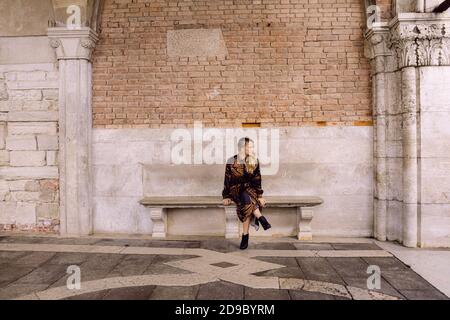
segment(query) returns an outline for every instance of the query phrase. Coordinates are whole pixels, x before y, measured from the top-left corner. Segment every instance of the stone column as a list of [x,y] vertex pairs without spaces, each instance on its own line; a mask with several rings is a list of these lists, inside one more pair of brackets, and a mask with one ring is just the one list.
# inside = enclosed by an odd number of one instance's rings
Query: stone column
[[373,24],[365,34],[366,42],[366,54],[372,65],[374,136],[374,235],[379,240],[396,240],[409,247],[432,247],[437,246],[450,247],[450,150],[449,146],[450,132],[447,125],[450,120],[450,94],[448,90],[450,81],[450,17],[446,14],[429,13],[442,2],[438,0],[398,0],[393,2],[393,17],[392,21]]
[[416,0],[416,12],[420,13],[425,12],[425,0]]
[[[438,110],[441,118],[448,117],[448,110],[441,106],[446,105],[445,97],[442,93],[442,87],[449,88],[445,84],[445,75],[450,65],[450,45],[449,37],[450,25],[448,17],[425,13],[399,13],[390,24],[390,36],[388,45],[396,56],[397,65],[396,70],[400,71],[401,105],[402,124],[401,128],[402,146],[402,203],[401,240],[404,245],[410,247],[425,246],[429,243],[443,243],[444,247],[450,244],[445,239],[449,203],[448,199],[439,196],[447,192],[447,185],[450,180],[450,174],[436,171],[446,162],[448,153],[441,142],[436,139],[436,135],[444,140],[449,134],[440,127],[434,127],[427,109]],[[435,102],[433,96],[444,96],[443,101]],[[423,77],[424,71],[428,71],[429,77]],[[427,241],[422,240],[425,232],[427,236]],[[430,85],[432,81],[438,85]],[[424,121],[425,116],[429,118]]]
[[402,218],[403,228],[403,245],[410,247],[417,247],[418,213],[417,214],[418,202],[418,166],[417,151],[418,147],[417,140],[417,92],[416,67],[404,67],[402,71],[401,79],[402,83],[401,91],[402,101],[402,122],[403,126],[402,130],[403,148],[403,214]]
[[48,33],[51,46],[55,49],[59,67],[59,73],[60,85],[59,89],[60,161],[60,191],[61,197],[60,210],[61,234],[78,236],[92,234],[93,230],[92,207],[92,175],[91,171],[92,101],[92,72],[91,55],[99,36],[91,29],[86,27],[72,30],[62,27],[60,28],[49,28]]
[[390,54],[387,49],[385,42],[389,30],[385,24],[378,24],[366,32],[365,37],[368,43],[367,51],[368,58],[370,59],[372,71],[372,82],[373,94],[372,98],[374,125],[374,147],[373,145],[374,156],[374,237],[383,242],[387,239],[387,218],[388,176],[386,160],[386,132],[387,128],[386,121],[386,97],[385,76],[386,56]]

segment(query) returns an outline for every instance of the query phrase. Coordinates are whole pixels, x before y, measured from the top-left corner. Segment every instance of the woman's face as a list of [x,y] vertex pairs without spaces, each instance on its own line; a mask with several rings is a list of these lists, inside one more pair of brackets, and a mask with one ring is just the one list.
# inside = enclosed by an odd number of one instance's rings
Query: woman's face
[[245,145],[245,154],[246,156],[251,155],[253,155],[254,150],[254,146],[253,142],[250,141],[250,142]]

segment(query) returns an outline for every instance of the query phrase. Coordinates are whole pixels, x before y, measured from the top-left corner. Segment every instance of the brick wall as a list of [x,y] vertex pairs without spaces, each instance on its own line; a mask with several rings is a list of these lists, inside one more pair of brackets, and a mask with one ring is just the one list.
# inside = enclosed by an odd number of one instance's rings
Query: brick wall
[[58,168],[58,85],[57,77],[58,73],[53,64],[41,65],[0,65],[0,230],[25,230],[57,232],[59,223],[59,191]]
[[[189,126],[196,120],[203,121],[205,126],[240,126],[242,122],[259,122],[264,126],[341,125],[372,125],[369,65],[363,54],[364,9],[360,0],[254,0],[215,1],[106,0],[99,44],[94,53],[94,126],[110,128],[131,127],[178,127]],[[167,57],[167,32],[172,29],[221,28],[228,53],[224,55],[189,57]]]

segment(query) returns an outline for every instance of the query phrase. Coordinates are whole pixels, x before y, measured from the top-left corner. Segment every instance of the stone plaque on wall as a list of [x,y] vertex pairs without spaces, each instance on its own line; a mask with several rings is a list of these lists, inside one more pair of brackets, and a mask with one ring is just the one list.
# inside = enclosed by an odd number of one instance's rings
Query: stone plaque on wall
[[179,30],[169,30],[167,34],[167,53],[169,57],[184,57],[201,56],[206,57],[227,55],[227,50],[225,42],[223,38],[221,29],[181,29]]

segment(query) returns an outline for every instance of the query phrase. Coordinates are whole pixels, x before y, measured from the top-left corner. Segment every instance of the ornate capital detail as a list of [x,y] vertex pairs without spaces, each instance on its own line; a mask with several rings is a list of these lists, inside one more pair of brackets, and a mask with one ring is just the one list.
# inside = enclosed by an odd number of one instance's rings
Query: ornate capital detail
[[450,65],[450,21],[437,21],[430,23],[409,21],[407,22],[397,22],[391,29],[388,45],[396,54],[399,68],[414,66],[435,66]]
[[51,39],[50,42],[50,46],[55,49],[56,49],[61,46],[61,44],[60,40],[56,39]]
[[389,30],[386,26],[379,26],[368,31],[365,35],[365,56],[369,59],[374,73],[377,73],[385,71],[385,57],[391,54],[389,50],[386,45],[388,36]]
[[83,48],[90,49],[94,49],[95,47],[95,42],[90,39],[84,39],[82,40],[81,41],[81,45]]
[[59,28],[50,28],[48,31],[48,36],[50,40],[50,46],[55,49],[58,60],[69,60],[78,59],[91,60],[93,50],[98,40],[97,34],[91,28],[69,29],[63,27]]

